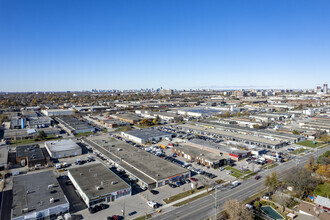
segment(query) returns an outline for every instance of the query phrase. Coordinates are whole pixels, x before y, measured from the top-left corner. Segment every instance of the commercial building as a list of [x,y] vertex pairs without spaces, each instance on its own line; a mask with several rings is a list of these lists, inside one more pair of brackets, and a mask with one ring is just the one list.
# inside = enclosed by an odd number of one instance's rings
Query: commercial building
[[1,146],[0,149],[0,171],[3,170],[5,170],[7,168],[8,158],[8,147],[6,146]]
[[200,164],[204,165],[207,167],[215,168],[215,169],[223,165],[230,164],[230,157],[225,157],[206,150],[195,147],[194,147],[187,145],[181,145],[178,147],[173,147],[172,149],[172,153],[176,153],[178,156],[186,158],[188,161],[192,162],[196,162]]
[[140,122],[141,119],[142,118],[134,114],[119,114],[117,115],[112,115],[116,118],[123,121],[128,122],[131,124],[135,124],[139,122]]
[[238,161],[247,157],[251,154],[250,153],[249,151],[236,149],[222,145],[215,143],[202,140],[198,139],[194,139],[187,142],[187,145],[198,148],[204,150],[214,153],[219,156],[226,158],[229,158],[235,161]]
[[43,128],[39,129],[16,129],[4,130],[3,140],[8,141],[22,140],[29,139],[37,138],[39,134],[40,131],[44,131],[46,135],[57,135],[59,134],[59,130],[55,128]]
[[74,115],[74,111],[69,109],[46,109],[41,111],[44,115],[52,117],[55,116],[63,116]]
[[28,167],[38,167],[43,166],[46,164],[46,160],[44,155],[41,149],[40,149],[39,145],[27,145],[23,146],[17,146],[16,149],[16,162],[22,165],[23,166],[28,165]]
[[210,116],[217,115],[221,113],[221,111],[215,109],[207,108],[183,108],[178,110],[178,114],[183,115],[185,115],[193,117],[197,117],[197,118],[201,117],[205,117]]
[[123,171],[133,179],[137,180],[137,183],[142,186],[150,189],[162,186],[172,182],[176,182],[181,179],[185,179],[190,177],[190,171],[172,163],[131,145],[106,135],[101,136],[95,136],[82,139],[85,143],[92,147],[94,151],[100,154],[107,159],[107,161],[118,167],[118,169]]
[[60,126],[69,133],[71,134],[75,134],[89,132],[93,132],[96,130],[86,122],[84,122],[72,116],[59,116],[61,117],[56,117],[56,121],[58,121]]
[[89,165],[68,169],[68,176],[74,186],[77,190],[80,196],[88,207],[90,207],[98,203],[105,202],[111,202],[123,197],[130,196],[132,190],[129,184],[128,184],[101,163]]
[[258,146],[266,148],[275,149],[277,149],[285,145],[285,143],[277,141],[270,140],[265,138],[249,135],[237,133],[230,132],[222,130],[214,129],[210,127],[208,128],[203,127],[189,124],[183,124],[185,125],[180,125],[176,127],[180,129],[187,131],[187,132],[211,136],[217,138],[221,138],[245,144]]
[[55,219],[59,215],[69,212],[69,203],[52,171],[44,171],[31,174],[22,175],[13,177],[13,199],[11,217],[12,220],[39,219]]
[[197,122],[196,125],[197,125],[208,128],[212,128],[225,131],[230,131],[230,132],[260,137],[272,140],[290,143],[290,144],[299,142],[305,140],[305,137],[302,135],[297,135],[290,133],[277,132],[277,131],[261,129],[257,129],[245,127],[240,126],[232,124],[226,124],[215,122],[208,122],[202,121],[204,122]]
[[147,129],[134,130],[128,131],[122,131],[121,134],[122,136],[131,140],[137,143],[144,144],[148,142],[152,142],[154,141],[158,142],[167,137],[169,138],[173,136],[172,135],[168,133],[156,130],[156,129],[151,128],[147,128]]
[[107,127],[111,128],[115,128],[119,127],[131,125],[130,124],[129,122],[122,121],[118,119],[109,119],[107,120],[100,120],[100,123]]
[[80,155],[82,154],[82,150],[80,146],[71,139],[67,139],[63,140],[49,141],[45,142],[45,147],[47,150],[51,158],[56,158],[54,159],[61,158],[72,156]]

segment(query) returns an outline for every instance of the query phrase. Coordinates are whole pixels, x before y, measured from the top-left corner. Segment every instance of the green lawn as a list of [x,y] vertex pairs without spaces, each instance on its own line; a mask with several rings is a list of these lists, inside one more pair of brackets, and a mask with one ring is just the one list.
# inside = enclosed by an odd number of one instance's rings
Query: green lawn
[[163,201],[168,204],[172,202],[176,201],[185,197],[195,194],[208,188],[210,187],[208,186],[206,187],[201,187],[197,189],[192,190],[188,190],[184,192],[180,193],[165,199]]
[[273,164],[268,164],[268,166],[265,166],[264,169],[271,169],[279,165],[276,163],[271,163]]
[[[25,140],[10,141],[10,145],[21,145],[35,143],[37,142],[44,141],[44,140],[28,139],[23,139]],[[55,135],[49,135],[51,136],[47,136],[45,140],[52,140],[59,139],[61,138],[59,138]]]
[[211,190],[208,192],[206,192],[191,198],[178,203],[173,205],[173,206],[178,207],[188,203],[194,201],[210,194],[210,193],[214,191],[215,190]]
[[330,183],[324,182],[326,183],[321,184],[320,183],[314,191],[314,194],[325,197],[330,197]]
[[223,168],[227,170],[232,171],[232,174],[231,175],[237,178],[239,178],[245,174],[249,174],[253,172],[249,170],[244,172],[232,167],[228,166],[227,167]]
[[84,136],[88,135],[86,136],[92,135],[95,133],[93,132],[83,132],[75,134],[76,137],[80,137]]
[[305,152],[306,150],[302,148],[295,150],[289,153],[292,154],[296,154],[294,155],[300,154]]
[[319,147],[319,146],[323,145],[323,143],[317,142],[315,143],[317,144],[313,144],[313,141],[309,140],[305,140],[300,142],[299,142],[296,144],[303,146],[313,148]]

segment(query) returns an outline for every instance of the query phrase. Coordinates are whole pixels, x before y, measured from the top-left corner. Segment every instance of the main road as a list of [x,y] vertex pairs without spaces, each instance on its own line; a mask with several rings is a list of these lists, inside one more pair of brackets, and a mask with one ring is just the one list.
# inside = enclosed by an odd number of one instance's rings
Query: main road
[[[297,157],[290,161],[289,161],[269,170],[264,170],[258,173],[263,177],[257,181],[253,178],[243,181],[240,185],[233,189],[229,189],[228,187],[223,187],[216,190],[216,195],[214,193],[170,211],[166,212],[165,209],[163,214],[155,216],[154,219],[161,220],[175,219],[188,220],[202,220],[214,216],[216,212],[220,212],[225,202],[230,199],[234,199],[243,200],[252,196],[265,189],[264,183],[264,179],[268,172],[278,172],[281,177],[285,171],[292,168],[296,166],[303,166],[307,161],[310,156],[314,156],[314,154],[310,153],[304,156]],[[328,146],[318,151],[318,155],[322,154],[330,148]],[[214,208],[216,204],[217,209]]]

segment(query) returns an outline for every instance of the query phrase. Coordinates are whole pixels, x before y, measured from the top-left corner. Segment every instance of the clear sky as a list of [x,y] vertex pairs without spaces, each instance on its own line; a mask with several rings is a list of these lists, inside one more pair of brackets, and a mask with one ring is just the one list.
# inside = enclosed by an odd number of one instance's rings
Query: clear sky
[[95,89],[131,89],[164,87],[173,89],[190,88],[312,88],[325,82],[330,83],[330,0],[166,0],[0,0],[0,91],[47,91]]

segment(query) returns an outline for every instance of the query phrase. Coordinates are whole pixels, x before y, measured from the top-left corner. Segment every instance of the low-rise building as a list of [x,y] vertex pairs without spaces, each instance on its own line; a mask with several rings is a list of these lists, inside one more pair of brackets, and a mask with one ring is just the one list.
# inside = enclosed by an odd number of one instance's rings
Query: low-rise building
[[102,164],[98,163],[69,169],[68,172],[68,176],[81,197],[87,206],[90,207],[98,203],[105,202],[111,202],[123,197],[130,196],[132,190],[129,184],[124,181],[114,173]]
[[141,118],[138,116],[134,114],[117,114],[119,115],[115,115],[113,116],[120,120],[127,122],[129,122],[131,124],[138,124],[136,123],[140,122]]
[[23,146],[17,146],[16,149],[16,162],[22,165],[23,166],[28,165],[28,167],[38,167],[43,166],[46,164],[46,160],[44,155],[41,149],[40,149],[39,145],[27,145]]
[[89,132],[93,132],[96,130],[86,122],[80,120],[72,116],[59,116],[61,117],[56,117],[56,121],[58,121],[61,127],[69,133],[71,134],[75,134]]
[[194,147],[187,145],[180,145],[182,146],[172,148],[172,153],[176,153],[177,155],[185,158],[189,161],[193,162],[193,161],[206,166],[207,167],[215,168],[215,169],[221,166],[228,164],[230,164],[230,157],[221,156],[221,155],[202,149]]
[[0,171],[3,170],[5,170],[7,168],[8,158],[8,147],[6,146],[1,146],[0,149]]
[[80,146],[71,139],[65,139],[63,140],[49,141],[45,142],[45,147],[47,150],[51,158],[57,159],[58,158],[62,158],[72,156],[82,155],[82,150]]
[[39,172],[35,173],[17,176],[13,177],[13,199],[11,217],[12,220],[39,219],[55,219],[59,215],[69,212],[69,203],[62,190],[53,172],[54,171],[47,171]]
[[143,129],[127,131],[122,131],[121,134],[122,136],[131,140],[137,143],[144,144],[148,142],[152,142],[155,141],[157,142],[162,140],[163,139],[172,137],[172,135],[168,133],[156,130],[157,129],[150,128],[146,128],[148,129]]
[[46,109],[41,111],[44,115],[49,116],[61,116],[70,115],[74,115],[74,111],[69,109]]

